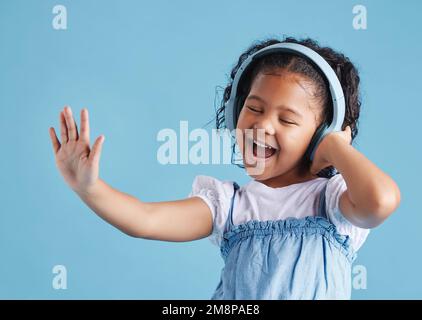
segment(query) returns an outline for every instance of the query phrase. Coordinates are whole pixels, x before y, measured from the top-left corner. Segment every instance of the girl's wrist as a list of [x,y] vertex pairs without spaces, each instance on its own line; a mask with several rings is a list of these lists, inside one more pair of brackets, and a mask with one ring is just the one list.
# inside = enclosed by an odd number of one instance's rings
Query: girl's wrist
[[94,197],[100,193],[101,186],[101,182],[99,178],[93,183],[93,184],[88,187],[79,188],[75,188],[74,191],[82,198]]

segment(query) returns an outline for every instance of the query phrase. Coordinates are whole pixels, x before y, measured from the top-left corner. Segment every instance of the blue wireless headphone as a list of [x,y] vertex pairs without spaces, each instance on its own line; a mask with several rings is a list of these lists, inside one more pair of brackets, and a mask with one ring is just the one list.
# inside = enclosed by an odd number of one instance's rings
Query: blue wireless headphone
[[328,81],[333,104],[333,117],[332,121],[329,125],[325,122],[318,128],[313,136],[304,156],[311,161],[313,160],[315,151],[318,145],[324,137],[331,132],[342,131],[342,125],[344,120],[345,110],[345,100],[341,85],[334,71],[324,58],[313,50],[305,46],[294,43],[278,43],[264,48],[249,56],[241,65],[236,73],[233,83],[229,100],[225,104],[225,123],[227,128],[231,131],[236,128],[237,122],[242,106],[238,94],[238,85],[240,80],[246,69],[260,58],[266,55],[276,52],[282,52],[293,53],[309,59],[317,66]]

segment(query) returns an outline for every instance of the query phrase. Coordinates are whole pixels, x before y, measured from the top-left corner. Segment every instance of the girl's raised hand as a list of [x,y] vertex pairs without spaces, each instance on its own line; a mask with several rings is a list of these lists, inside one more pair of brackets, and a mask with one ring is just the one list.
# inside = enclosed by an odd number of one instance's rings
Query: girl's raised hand
[[56,165],[68,185],[77,193],[89,193],[93,188],[97,182],[99,177],[99,164],[102,146],[104,139],[103,135],[99,136],[95,141],[91,149],[90,146],[89,119],[88,112],[85,108],[81,110],[81,123],[80,134],[79,132],[70,107],[66,107],[60,113],[60,130],[61,142],[58,138],[53,127],[48,128],[53,147]]
[[315,175],[321,170],[332,165],[332,163],[327,159],[327,155],[329,150],[329,140],[335,139],[339,139],[341,141],[350,145],[352,140],[351,129],[348,125],[344,130],[340,131],[332,132],[325,136],[317,147],[314,156],[314,160],[313,160],[310,168],[310,172]]

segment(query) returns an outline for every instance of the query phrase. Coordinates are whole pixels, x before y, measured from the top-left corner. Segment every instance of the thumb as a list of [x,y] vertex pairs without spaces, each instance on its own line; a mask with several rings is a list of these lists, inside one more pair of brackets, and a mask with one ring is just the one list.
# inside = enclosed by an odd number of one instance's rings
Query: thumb
[[100,135],[95,141],[92,147],[92,149],[89,156],[89,160],[94,163],[96,163],[98,164],[100,159],[102,147],[105,137],[104,135]]

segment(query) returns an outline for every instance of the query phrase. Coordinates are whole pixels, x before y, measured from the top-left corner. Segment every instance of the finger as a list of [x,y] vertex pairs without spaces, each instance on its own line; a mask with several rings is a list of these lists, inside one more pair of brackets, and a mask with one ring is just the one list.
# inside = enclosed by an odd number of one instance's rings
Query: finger
[[63,143],[67,143],[68,139],[68,133],[66,124],[65,119],[63,112],[62,110],[60,113],[60,126],[61,142]]
[[88,110],[85,108],[81,110],[81,122],[80,139],[84,141],[89,145],[90,144],[89,140],[90,140],[89,134],[90,135],[89,121],[89,117]]
[[76,121],[74,120],[75,129],[76,135],[76,140],[80,139],[79,138],[78,127]]
[[52,142],[54,153],[57,153],[61,146],[59,141],[56,135],[55,131],[53,127],[50,127],[49,130],[50,137]]
[[64,109],[64,113],[67,129],[68,127],[68,141],[73,141],[77,139],[77,135],[76,131],[75,122],[73,118],[72,112],[70,107],[66,106]]
[[348,132],[349,144],[352,144],[352,131],[350,126],[348,126]]
[[100,159],[101,152],[103,143],[105,139],[106,138],[102,135],[101,134],[95,141],[89,156],[89,161],[93,162],[98,164]]

